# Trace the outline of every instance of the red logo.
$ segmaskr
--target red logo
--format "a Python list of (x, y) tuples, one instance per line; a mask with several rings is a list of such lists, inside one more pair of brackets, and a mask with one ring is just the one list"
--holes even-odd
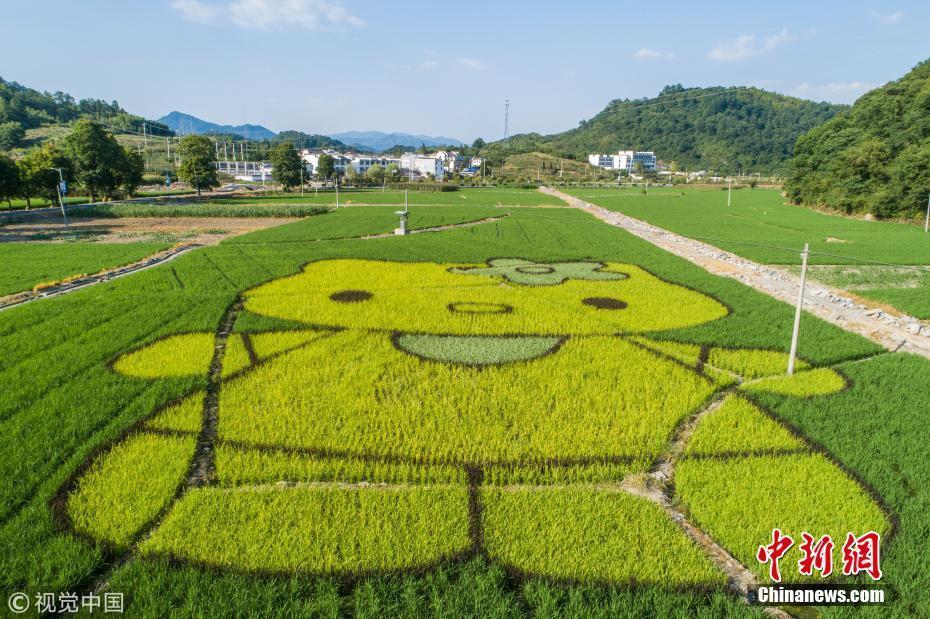
[(770, 578), (775, 582), (781, 582), (781, 576), (779, 566), (779, 561), (795, 542), (791, 537), (783, 535), (777, 527), (772, 533), (772, 542), (768, 545), (759, 547), (757, 553), (757, 558), (760, 563), (770, 563)]
[[(849, 532), (842, 547), (842, 573), (846, 576), (854, 576), (864, 572), (874, 580), (880, 580), (882, 576), (880, 564), (880, 535), (873, 530), (858, 537)], [(800, 575), (811, 576), (816, 570), (823, 579), (833, 573), (833, 554), (835, 545), (830, 535), (824, 535), (818, 539), (807, 532), (802, 532), (802, 543), (797, 547), (803, 556), (797, 562)], [(772, 542), (757, 549), (757, 560), (762, 564), (768, 563), (771, 581), (781, 582), (781, 574), (779, 562), (794, 544), (794, 540), (777, 528), (772, 531)]]
[(848, 533), (842, 548), (843, 562), (843, 575), (855, 575), (865, 571), (873, 580), (879, 580), (882, 575), (879, 556), (880, 536), (877, 532), (869, 532), (857, 538), (852, 533)]

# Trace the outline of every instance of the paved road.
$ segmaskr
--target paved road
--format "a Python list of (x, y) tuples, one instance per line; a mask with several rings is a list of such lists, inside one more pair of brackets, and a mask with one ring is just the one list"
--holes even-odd
[[(637, 219), (589, 203), (551, 188), (543, 187), (539, 191), (560, 198), (572, 206), (588, 212), (608, 224), (619, 227), (671, 253), (686, 259), (712, 273), (735, 279), (768, 295), (792, 305), (796, 303), (800, 285), (799, 277), (749, 260), (705, 243), (679, 235)], [(901, 350), (930, 358), (930, 324), (909, 316), (898, 316), (887, 313), (883, 308), (866, 304), (851, 298), (843, 291), (830, 288), (808, 281), (804, 297), (804, 310), (844, 329), (861, 335), (893, 351)]]

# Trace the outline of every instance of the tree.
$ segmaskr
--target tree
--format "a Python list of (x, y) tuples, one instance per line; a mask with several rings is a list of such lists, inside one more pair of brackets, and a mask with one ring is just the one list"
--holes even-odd
[(124, 147), (122, 165), (119, 171), (119, 186), (131, 197), (134, 195), (136, 188), (142, 183), (144, 175), (144, 159), (140, 153)]
[(17, 122), (4, 122), (0, 124), (0, 150), (8, 150), (19, 146), (25, 136), (25, 131), (21, 124)]
[(90, 193), (91, 201), (95, 202), (100, 193), (110, 198), (120, 185), (121, 173), (125, 166), (125, 152), (112, 135), (99, 124), (89, 119), (81, 119), (75, 123), (72, 132), (64, 139), (65, 151), (73, 166), (76, 180)]
[(417, 149), (417, 153), (423, 155), (429, 154), (428, 153), (428, 149), (425, 143), (421, 142), (421, 146)]
[(385, 178), (385, 170), (379, 165), (377, 164), (370, 166), (365, 175), (372, 184), (379, 185), (383, 183)]
[(390, 163), (385, 169), (384, 174), (387, 179), (392, 181), (398, 175), (400, 171), (400, 167), (395, 163)]
[(271, 163), (273, 167), (273, 173), (274, 179), (282, 185), (285, 191), (289, 191), (293, 187), (297, 187), (302, 183), (303, 177), (302, 173), (304, 164), (297, 152), (289, 143), (283, 142), (275, 146), (271, 151), (269, 157)]
[(345, 171), (345, 176), (348, 181), (353, 183), (359, 178), (358, 169), (351, 165), (347, 165)]
[(333, 157), (324, 153), (320, 155), (316, 172), (317, 176), (322, 179), (326, 180), (331, 178), (335, 171), (335, 163)]
[(486, 146), (486, 142), (483, 139), (479, 137), (479, 138), (475, 139), (472, 145), (472, 148), (476, 150), (480, 150)]
[(201, 135), (189, 135), (182, 138), (178, 150), (180, 161), (178, 172), (180, 179), (196, 187), (198, 197), (203, 189), (209, 189), (219, 185), (215, 164), (216, 163), (214, 145), (209, 137)]
[(641, 175), (645, 172), (645, 168), (644, 164), (641, 161), (637, 161), (634, 163), (633, 170), (637, 175)]
[(40, 148), (34, 148), (28, 151), (25, 156), (19, 159), (16, 164), (19, 169), (21, 195), (27, 200), (27, 206), (31, 208), (31, 197), (39, 197), (54, 202), (57, 198), (58, 192), (57, 188), (60, 178), (58, 172), (51, 168), (61, 168), (64, 179), (70, 182), (74, 177), (71, 163), (67, 156), (58, 148), (48, 143)]
[(9, 207), (12, 209), (11, 199), (20, 195), (21, 185), (19, 170), (14, 161), (6, 156), (0, 154), (0, 200), (6, 200)]

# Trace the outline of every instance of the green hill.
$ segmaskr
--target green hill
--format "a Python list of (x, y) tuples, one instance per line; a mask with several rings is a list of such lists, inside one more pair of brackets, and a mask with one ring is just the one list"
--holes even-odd
[(880, 217), (909, 217), (924, 211), (930, 191), (930, 59), (918, 65), (904, 77), (863, 95), (852, 107), (825, 124), (813, 129), (798, 140), (790, 176), (786, 187), (792, 200), (799, 204), (823, 205), (853, 213), (870, 213)]
[(846, 106), (818, 103), (751, 88), (687, 88), (669, 85), (654, 99), (614, 100), (600, 113), (571, 130), (550, 136), (531, 134), (515, 136), (504, 145), (496, 143), (492, 146), (518, 152), (537, 151), (583, 159), (590, 153), (609, 153), (624, 149), (652, 150), (663, 161), (676, 163), (679, 168), (702, 169), (726, 172), (748, 171), (775, 172), (785, 169), (798, 136), (831, 118)]
[(99, 99), (87, 99), (75, 100), (71, 95), (61, 92), (41, 92), (11, 81), (0, 78), (0, 151), (24, 145), (27, 130), (68, 124), (82, 117), (92, 117), (104, 123), (113, 129), (141, 132), (144, 123), (147, 134), (165, 136), (174, 134), (168, 127), (128, 113), (115, 101), (109, 102)]

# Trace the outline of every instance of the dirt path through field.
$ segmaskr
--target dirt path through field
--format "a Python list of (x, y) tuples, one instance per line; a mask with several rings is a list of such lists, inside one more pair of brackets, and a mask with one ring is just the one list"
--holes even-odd
[[(800, 278), (784, 271), (763, 265), (699, 241), (679, 235), (637, 219), (589, 203), (551, 188), (543, 187), (539, 191), (562, 199), (572, 206), (587, 212), (608, 224), (621, 228), (671, 253), (688, 260), (714, 274), (732, 278), (770, 296), (793, 305), (796, 303), (800, 285)], [(804, 308), (807, 312), (851, 332), (857, 333), (892, 351), (900, 350), (930, 358), (930, 323), (920, 321), (912, 317), (889, 314), (884, 306), (870, 303), (860, 298), (853, 298), (843, 291), (833, 289), (808, 281), (804, 297)]]

